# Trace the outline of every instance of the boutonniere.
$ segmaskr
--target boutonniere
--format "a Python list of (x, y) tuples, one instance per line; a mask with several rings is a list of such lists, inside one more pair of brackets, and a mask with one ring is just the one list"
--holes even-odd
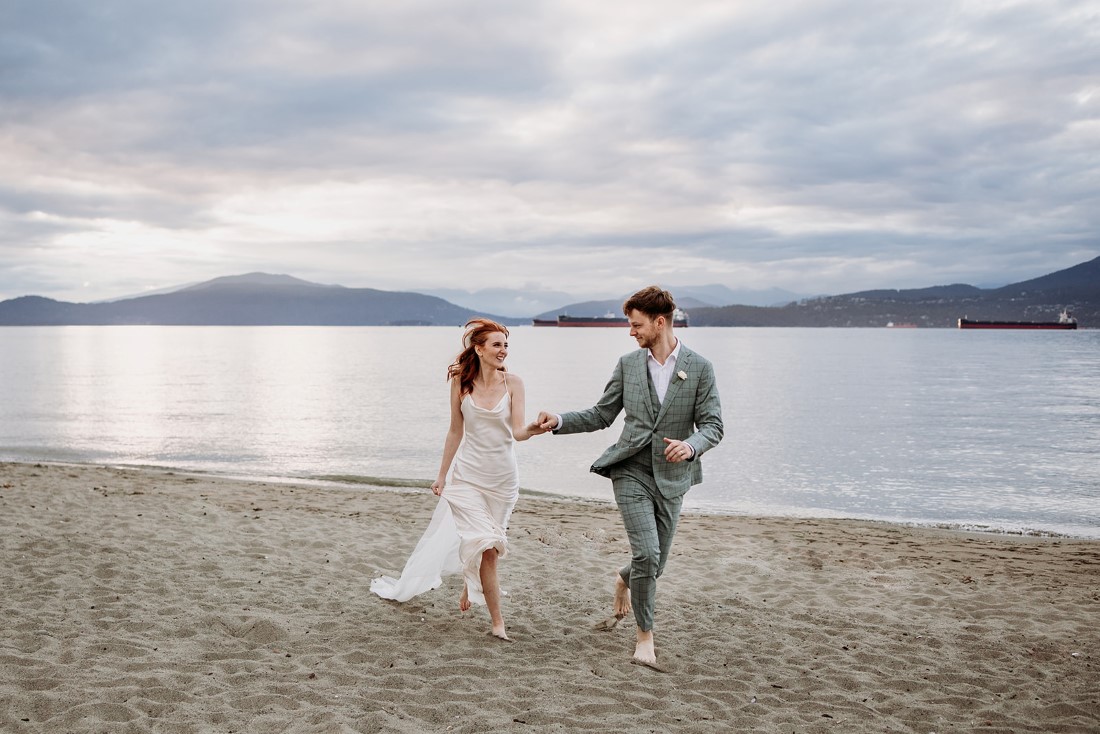
[(687, 374), (685, 371), (681, 370), (677, 372), (677, 376), (682, 380), (686, 380), (687, 378)]

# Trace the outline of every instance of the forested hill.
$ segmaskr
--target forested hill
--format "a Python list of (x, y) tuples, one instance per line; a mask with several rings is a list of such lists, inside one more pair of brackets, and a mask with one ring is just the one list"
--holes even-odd
[(880, 327), (889, 324), (912, 324), (923, 327), (956, 327), (958, 318), (1005, 320), (1056, 320), (1062, 309), (1070, 307), (1082, 328), (1100, 328), (1100, 256), (1087, 262), (1033, 279), (994, 289), (982, 289), (971, 285), (959, 284), (907, 290), (873, 290), (806, 300), (781, 307), (728, 306), (717, 308), (693, 309), (690, 314), (692, 326), (745, 326)]

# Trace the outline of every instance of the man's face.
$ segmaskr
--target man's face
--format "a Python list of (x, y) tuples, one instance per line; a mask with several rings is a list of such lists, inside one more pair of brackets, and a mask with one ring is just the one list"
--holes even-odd
[(637, 342), (640, 348), (650, 349), (657, 343), (664, 320), (662, 316), (652, 317), (633, 308), (627, 316), (630, 327), (630, 334)]

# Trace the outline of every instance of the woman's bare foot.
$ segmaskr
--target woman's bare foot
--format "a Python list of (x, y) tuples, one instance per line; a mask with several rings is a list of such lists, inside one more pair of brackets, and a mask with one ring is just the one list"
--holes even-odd
[(463, 590), (460, 600), (459, 606), (460, 610), (464, 612), (469, 610), (471, 607), (471, 602), (469, 601), (468, 590), (465, 584)]
[(489, 634), (492, 636), (504, 641), (512, 642), (511, 638), (509, 638), (506, 632), (504, 625), (503, 624), (499, 626), (494, 625), (491, 632)]

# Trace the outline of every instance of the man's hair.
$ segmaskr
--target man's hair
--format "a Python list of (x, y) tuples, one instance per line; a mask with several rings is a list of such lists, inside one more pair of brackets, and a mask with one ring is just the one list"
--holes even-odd
[(676, 305), (671, 294), (655, 285), (640, 289), (623, 303), (623, 313), (628, 316), (632, 310), (637, 310), (651, 317), (664, 316), (671, 320), (673, 314), (676, 309)]

